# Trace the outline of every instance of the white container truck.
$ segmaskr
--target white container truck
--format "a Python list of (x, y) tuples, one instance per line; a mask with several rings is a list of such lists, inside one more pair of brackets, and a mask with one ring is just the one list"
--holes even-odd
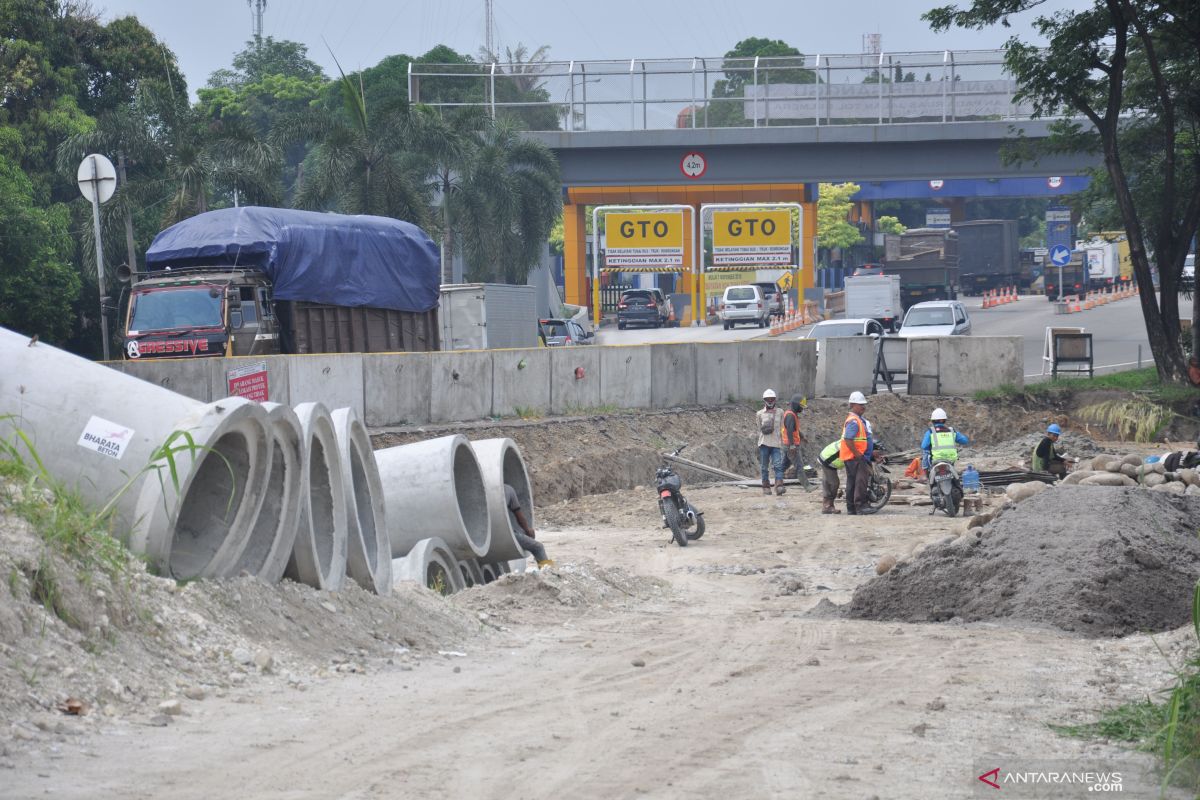
[(845, 315), (846, 319), (857, 318), (869, 318), (877, 320), (890, 332), (895, 332), (903, 315), (901, 300), (900, 275), (874, 275), (853, 276), (845, 278)]
[(440, 300), (441, 350), (472, 350), (537, 347), (539, 329), (535, 287), (529, 285), (481, 284), (442, 285)]
[(1082, 245), (1081, 249), (1086, 248), (1089, 285), (1091, 289), (1102, 289), (1112, 286), (1120, 277), (1120, 255), (1117, 243), (1093, 241)]

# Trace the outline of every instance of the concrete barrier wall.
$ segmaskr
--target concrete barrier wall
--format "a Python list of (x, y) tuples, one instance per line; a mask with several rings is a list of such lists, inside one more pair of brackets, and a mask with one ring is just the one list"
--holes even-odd
[[(760, 398), (763, 389), (772, 387), (785, 401), (792, 393), (843, 398), (853, 391), (869, 391), (874, 358), (873, 341), (862, 337), (824, 340), (818, 365), (812, 340), (759, 340), (732, 342), (421, 353), (278, 356), (114, 362), (108, 366), (205, 402), (228, 395), (228, 371), (258, 362), (266, 363), (270, 400), (291, 404), (317, 400), (332, 408), (351, 406), (373, 427), (470, 420), (515, 414), (518, 407), (541, 413), (565, 414), (605, 406), (624, 408), (665, 408)], [(1003, 384), (1023, 385), (1021, 337), (946, 337), (910, 340), (910, 394), (966, 395)]]
[(519, 408), (542, 414), (548, 413), (551, 407), (550, 350), (543, 348), (499, 350), (492, 352), (492, 368), (493, 380), (491, 414), (497, 416), (513, 416)]
[(601, 381), (600, 404), (628, 408), (649, 408), (651, 404), (651, 347), (647, 345), (611, 346), (600, 347), (600, 375)]
[(910, 340), (909, 363), (910, 370), (909, 394), (922, 395), (970, 396), (976, 392), (1009, 385), (1019, 388), (1024, 387), (1023, 338), (1018, 336), (1004, 337), (954, 336)]
[(822, 340), (817, 369), (818, 395), (828, 397), (847, 397), (852, 391), (870, 392), (875, 356), (875, 340), (865, 336), (830, 338)]
[(737, 400), (739, 396), (739, 367), (742, 345), (736, 342), (727, 343), (698, 343), (694, 345), (695, 353), (695, 362), (696, 402), (700, 405), (718, 405)]
[(696, 404), (696, 345), (691, 343), (671, 344), (651, 345), (651, 408), (667, 408), (692, 405)]

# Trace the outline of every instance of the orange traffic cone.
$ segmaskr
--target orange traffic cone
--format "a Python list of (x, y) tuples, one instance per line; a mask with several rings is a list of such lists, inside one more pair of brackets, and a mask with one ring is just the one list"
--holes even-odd
[(1013, 288), (1013, 301), (1018, 303), (1019, 299), (1019, 293), (1018, 289), (1015, 285)]
[(668, 327), (674, 327), (677, 321), (675, 313), (674, 304), (669, 302), (669, 314), (667, 319)]

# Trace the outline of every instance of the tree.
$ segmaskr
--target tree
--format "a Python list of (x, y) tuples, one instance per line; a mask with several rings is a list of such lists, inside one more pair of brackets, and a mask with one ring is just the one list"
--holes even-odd
[(61, 345), (70, 336), (73, 326), (73, 302), (79, 296), (81, 285), (80, 276), (70, 263), (74, 246), (69, 233), (69, 216), (66, 206), (58, 204), (50, 208), (40, 208), (35, 204), (32, 181), (11, 161), (0, 154), (0, 219), (5, 220), (0, 239), (0, 325), (31, 335), (37, 334), (41, 340)]
[(880, 233), (889, 234), (901, 234), (907, 229), (896, 217), (885, 215), (877, 218), (877, 228)]
[(743, 126), (748, 123), (744, 113), (745, 87), (753, 82), (755, 59), (769, 59), (760, 63), (758, 81), (764, 84), (810, 84), (818, 81), (815, 71), (804, 68), (805, 56), (797, 49), (780, 40), (752, 37), (738, 42), (733, 49), (725, 54), (722, 66), (726, 77), (715, 82), (707, 112), (709, 127)]
[[(1128, 241), (1146, 329), (1159, 377), (1165, 382), (1181, 382), (1187, 377), (1200, 386), (1200, 303), (1194, 304), (1191, 368), (1185, 363), (1180, 341), (1178, 290), (1183, 262), (1200, 221), (1200, 60), (1200, 5), (1191, 0), (1095, 0), (1089, 9), (1036, 18), (1034, 28), (1050, 44), (1046, 50), (1012, 37), (1005, 46), (1007, 66), (1018, 82), (1017, 101), (1031, 101), (1038, 116), (1081, 115), (1091, 126), (1072, 118), (1054, 125), (1048, 147), (1099, 152)], [(964, 10), (951, 5), (933, 9), (924, 16), (936, 31), (955, 26), (976, 29), (996, 24), (1008, 26), (1010, 17), (1038, 5), (1037, 0), (975, 0)], [(1161, 295), (1156, 297), (1151, 264), (1151, 251), (1160, 276)]]
[(865, 241), (858, 227), (848, 221), (849, 212), (853, 204), (850, 198), (862, 188), (858, 184), (848, 183), (839, 184), (821, 183), (819, 189), (817, 212), (817, 235), (819, 246), (823, 248), (846, 248)]

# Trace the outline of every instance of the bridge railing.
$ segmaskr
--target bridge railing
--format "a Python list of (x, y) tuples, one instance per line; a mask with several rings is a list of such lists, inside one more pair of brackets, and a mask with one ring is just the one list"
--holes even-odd
[(494, 118), (510, 118), (526, 129), (544, 131), (618, 131), (705, 128), (913, 123), (1030, 118), (1032, 106), (1015, 102), (1016, 82), (1005, 70), (1003, 50), (948, 51), (740, 58), (646, 59), (519, 63), (409, 64), (408, 85), (411, 101), (441, 108), (483, 107)]

